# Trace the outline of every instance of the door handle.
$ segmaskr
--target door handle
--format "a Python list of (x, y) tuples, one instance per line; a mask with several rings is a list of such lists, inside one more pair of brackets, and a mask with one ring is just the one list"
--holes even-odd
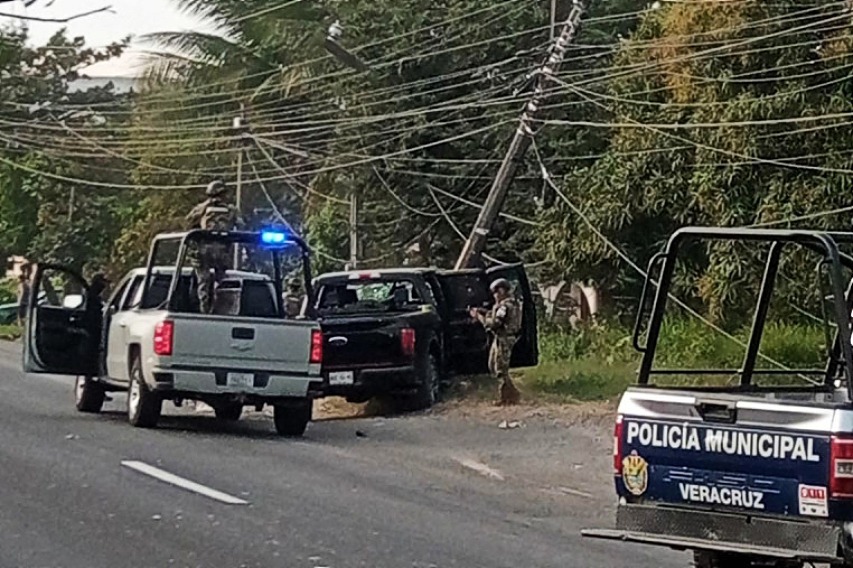
[(122, 328), (127, 328), (128, 326), (127, 322), (122, 321), (117, 325)]

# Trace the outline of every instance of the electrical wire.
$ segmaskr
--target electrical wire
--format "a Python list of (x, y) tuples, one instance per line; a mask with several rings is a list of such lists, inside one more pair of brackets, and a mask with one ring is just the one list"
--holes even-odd
[[(615, 244), (602, 233), (582, 210), (571, 201), (553, 181), (550, 173), (542, 160), (534, 139), (532, 145), (533, 150), (539, 164), (543, 179), (555, 193), (583, 222), (598, 238), (620, 258), (644, 278), (648, 279), (649, 275)], [(747, 349), (747, 344), (703, 316), (673, 294), (668, 292), (667, 296), (690, 315), (698, 319), (709, 327), (743, 348)], [(782, 370), (794, 372), (791, 368), (776, 360), (759, 352), (758, 356), (764, 360)], [(798, 375), (801, 379), (816, 385), (821, 384), (820, 382), (803, 375)], [(657, 288), (661, 284), (657, 281), (650, 281)]]

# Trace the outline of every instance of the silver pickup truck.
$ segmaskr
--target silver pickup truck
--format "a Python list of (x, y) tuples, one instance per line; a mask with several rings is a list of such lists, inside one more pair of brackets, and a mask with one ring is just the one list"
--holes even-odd
[[(109, 391), (128, 391), (127, 413), (132, 426), (153, 427), (158, 423), (164, 399), (180, 405), (187, 399), (209, 403), (220, 420), (238, 420), (245, 405), (274, 405), (274, 423), (279, 435), (301, 436), (311, 418), (312, 400), (321, 390), (322, 337), (318, 322), (306, 319), (285, 319), (281, 291), (283, 264), (295, 249), (310, 290), (310, 270), (306, 247), (300, 239), (291, 236), (280, 242), (267, 233), (194, 231), (155, 237), (147, 268), (131, 270), (114, 288), (105, 306), (89, 292), (90, 285), (71, 269), (54, 265), (37, 265), (32, 288), (33, 299), (44, 290), (45, 300), (32, 302), (24, 338), (23, 369), (28, 372), (75, 376), (76, 407), (83, 412), (99, 412)], [(251, 252), (251, 262), (256, 270), (228, 270), (216, 289), (210, 313), (199, 313), (196, 274), (186, 266), (187, 251), (200, 243)], [(165, 266), (159, 260), (165, 257), (175, 258), (175, 266)]]

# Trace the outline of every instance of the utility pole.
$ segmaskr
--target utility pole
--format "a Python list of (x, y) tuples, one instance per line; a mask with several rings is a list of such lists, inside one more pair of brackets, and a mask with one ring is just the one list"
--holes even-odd
[(487, 238), (504, 203), (509, 187), (519, 163), (524, 156), (531, 143), (532, 130), (531, 123), (537, 114), (545, 96), (545, 90), (564, 60), (567, 47), (573, 42), (579, 32), (581, 19), (591, 0), (573, 0), (573, 7), (563, 26), (561, 33), (552, 46), (547, 60), (538, 72), (533, 94), (521, 116), (517, 129), (504, 159), (495, 178), (489, 194), (472, 231), (464, 246), (455, 266), (457, 270), (471, 266), (480, 256), (485, 246)]
[[(240, 114), (233, 119), (233, 128), (238, 135), (238, 141), (236, 173), (236, 192), (235, 205), (238, 213), (242, 218), (243, 212), (242, 178), (244, 145), (245, 143), (244, 134), (247, 129), (245, 117), (245, 109), (242, 102), (240, 105)], [(233, 263), (235, 271), (240, 269), (241, 247), (238, 245), (234, 245), (234, 259)]]
[(357, 225), (358, 215), (358, 200), (355, 191), (351, 191), (350, 196), (349, 229), (349, 240), (350, 250), (349, 269), (353, 270), (357, 268), (358, 260), (358, 229)]
[(551, 14), (550, 33), (550, 39), (552, 42), (555, 38), (556, 32), (556, 18), (557, 4), (557, 0), (551, 0), (551, 9), (550, 16)]
[(73, 219), (75, 204), (75, 188), (72, 184), (70, 191), (68, 209), (68, 221), (70, 225), (73, 221)]

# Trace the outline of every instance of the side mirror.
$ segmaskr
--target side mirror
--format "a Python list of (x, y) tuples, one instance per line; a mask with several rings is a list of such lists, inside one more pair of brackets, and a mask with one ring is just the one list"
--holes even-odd
[(76, 309), (82, 306), (84, 302), (83, 296), (78, 294), (72, 294), (66, 295), (63, 299), (63, 308), (70, 309)]

